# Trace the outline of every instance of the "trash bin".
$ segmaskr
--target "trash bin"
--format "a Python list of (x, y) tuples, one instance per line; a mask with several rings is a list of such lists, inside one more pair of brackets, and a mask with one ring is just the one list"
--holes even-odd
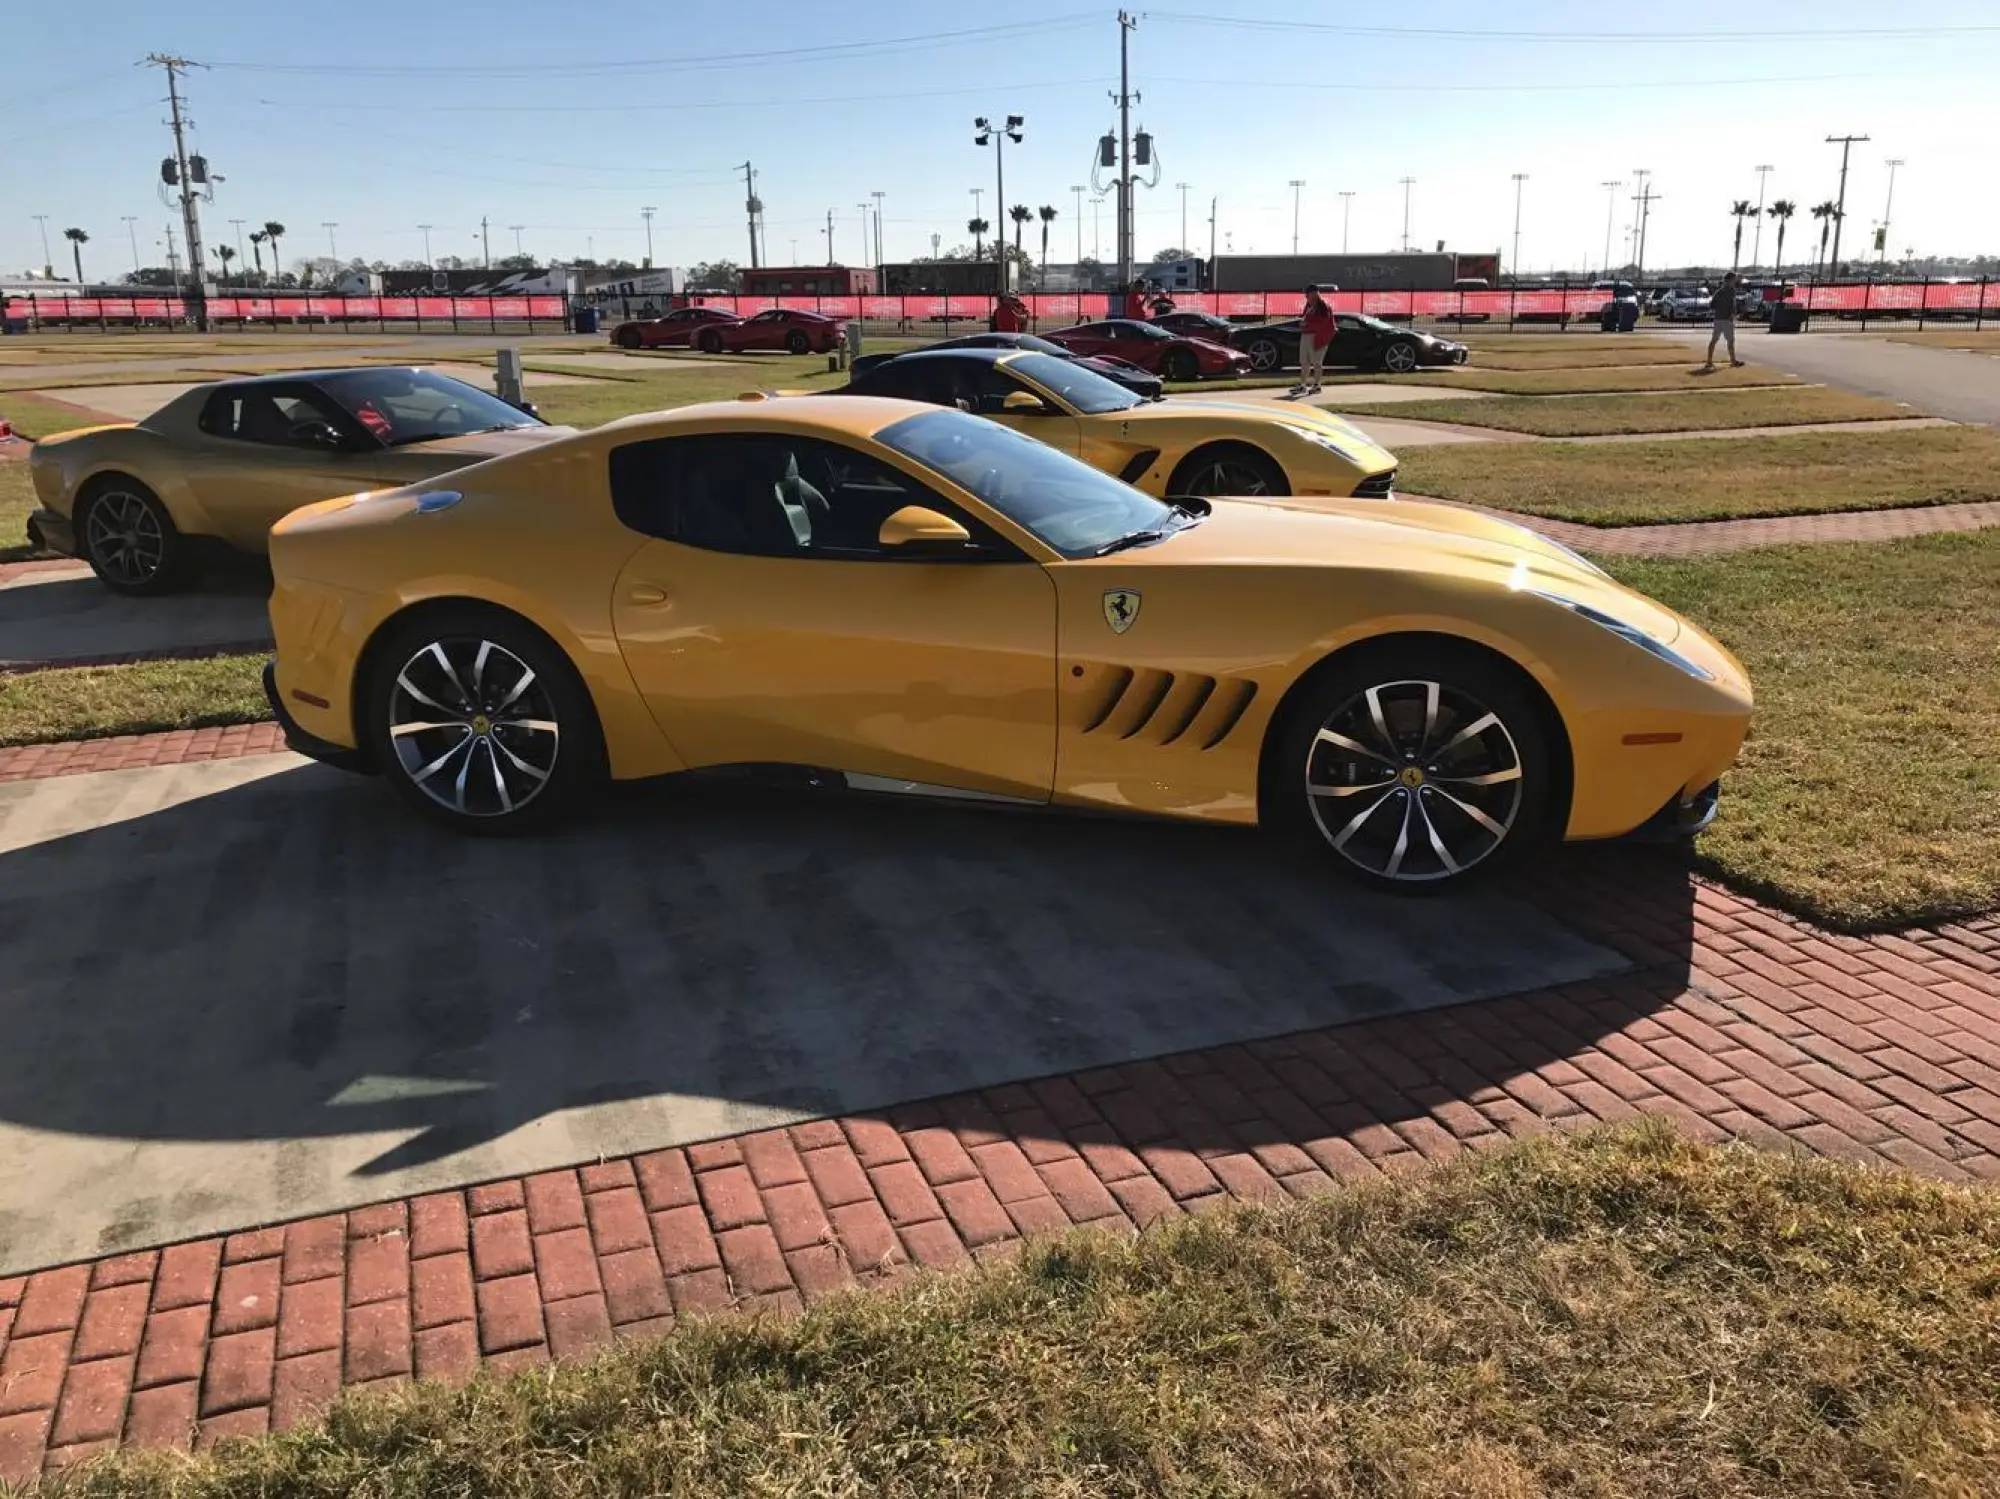
[(1804, 331), (1807, 318), (1807, 309), (1801, 304), (1794, 302), (1779, 302), (1772, 305), (1769, 331), (1773, 333), (1795, 334)]
[(1618, 304), (1614, 301), (1606, 303), (1600, 312), (1599, 321), (1600, 331), (1608, 333), (1616, 331), (1618, 324)]
[(572, 308), (572, 327), (574, 332), (580, 334), (596, 334), (599, 330), (599, 310), (595, 307), (580, 306)]
[(1623, 300), (1618, 305), (1619, 313), (1618, 320), (1619, 332), (1630, 333), (1636, 329), (1639, 315), (1639, 307), (1636, 300)]

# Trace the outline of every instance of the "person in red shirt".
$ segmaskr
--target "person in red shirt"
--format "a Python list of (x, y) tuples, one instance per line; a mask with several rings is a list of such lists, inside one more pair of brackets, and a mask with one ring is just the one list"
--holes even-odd
[(991, 331), (1002, 333), (1021, 333), (1026, 331), (1029, 314), (1027, 306), (1018, 296), (1011, 294), (1001, 294), (991, 321)]
[(1143, 278), (1135, 278), (1127, 292), (1125, 299), (1124, 316), (1129, 319), (1142, 320), (1147, 319), (1147, 295)]
[(1320, 392), (1324, 359), (1335, 333), (1335, 320), (1331, 308), (1322, 297), (1318, 285), (1308, 285), (1305, 293), (1306, 299), (1302, 323), (1300, 343), (1301, 376), (1291, 393), (1295, 396)]

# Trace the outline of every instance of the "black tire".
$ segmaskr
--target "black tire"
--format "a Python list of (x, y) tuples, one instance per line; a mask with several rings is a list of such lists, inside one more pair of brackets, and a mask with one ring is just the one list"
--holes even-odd
[(1288, 479), (1281, 465), (1261, 450), (1242, 443), (1217, 443), (1196, 450), (1183, 459), (1169, 478), (1166, 494), (1173, 497), (1194, 496), (1209, 498), (1224, 496), (1285, 496), (1291, 493)]
[(1199, 360), (1193, 351), (1185, 348), (1175, 348), (1168, 351), (1162, 363), (1162, 375), (1167, 380), (1177, 382), (1197, 382), (1201, 376)]
[(1277, 341), (1270, 338), (1259, 338), (1251, 343), (1245, 351), (1251, 362), (1253, 370), (1261, 374), (1274, 372), (1284, 364), (1283, 353)]
[(802, 355), (810, 352), (810, 341), (803, 331), (795, 329), (787, 334), (786, 341), (786, 348), (792, 355)]
[[(539, 630), (505, 610), (466, 603), (422, 611), (396, 624), (371, 648), (359, 706), (372, 761), (402, 796), (427, 817), (464, 834), (511, 835), (546, 827), (581, 809), (609, 779), (602, 733), (588, 692), (569, 658)], [(450, 671), (439, 665), (432, 649), (442, 652)], [(437, 726), (410, 729), (418, 721)]]
[(639, 350), (642, 346), (642, 337), (638, 329), (633, 327), (624, 327), (619, 329), (615, 337), (615, 341), (620, 348), (630, 351)]
[(1407, 339), (1396, 339), (1385, 346), (1380, 357), (1382, 368), (1393, 375), (1410, 373), (1417, 369), (1420, 361), (1419, 349), (1415, 342)]
[(124, 475), (107, 475), (92, 481), (82, 493), (73, 513), (73, 528), (80, 554), (106, 588), (123, 596), (148, 597), (169, 593), (184, 585), (195, 572), (191, 548), (156, 495), (148, 487)]
[(722, 342), (719, 332), (712, 328), (701, 330), (696, 339), (698, 348), (703, 352), (710, 354), (718, 354), (722, 352)]
[[(1549, 840), (1554, 830), (1551, 812), (1560, 767), (1545, 707), (1507, 666), (1473, 646), (1442, 640), (1432, 643), (1391, 643), (1338, 656), (1310, 679), (1271, 732), (1261, 796), (1263, 819), (1279, 833), (1313, 843), (1349, 877), (1376, 888), (1412, 894), (1452, 889), (1501, 869)], [(1432, 684), (1439, 689), (1427, 745), (1423, 743)], [(1490, 714), (1492, 725), (1465, 736)], [(1375, 730), (1377, 706), (1386, 736)]]

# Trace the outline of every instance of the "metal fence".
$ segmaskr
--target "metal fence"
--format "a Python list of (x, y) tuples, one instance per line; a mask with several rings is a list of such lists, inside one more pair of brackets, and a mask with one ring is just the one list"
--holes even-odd
[[(654, 316), (673, 303), (667, 299), (617, 298), (573, 301), (562, 295), (358, 296), (214, 296), (205, 305), (211, 329), (280, 328), (431, 332), (573, 331), (584, 308), (598, 313), (607, 332), (622, 320)], [(1610, 297), (1604, 285), (1564, 282), (1551, 286), (1458, 291), (1354, 291), (1329, 294), (1333, 309), (1391, 320), (1452, 324), (1594, 326)], [(2000, 315), (2000, 282), (1979, 279), (1807, 284), (1790, 299), (1809, 313), (1855, 322), (1969, 320), (1978, 328), (1988, 310)], [(739, 296), (699, 293), (683, 299), (745, 316), (774, 307), (801, 310), (868, 324), (880, 331), (951, 331), (954, 324), (984, 328), (994, 309), (991, 295)], [(5, 307), (9, 332), (84, 331), (140, 327), (183, 329), (193, 325), (189, 305), (178, 297), (94, 297), (8, 294)], [(1179, 293), (1175, 310), (1204, 312), (1242, 323), (1296, 317), (1303, 309), (1303, 292)], [(1034, 327), (1051, 328), (1122, 314), (1122, 293), (1086, 292), (1024, 295)]]

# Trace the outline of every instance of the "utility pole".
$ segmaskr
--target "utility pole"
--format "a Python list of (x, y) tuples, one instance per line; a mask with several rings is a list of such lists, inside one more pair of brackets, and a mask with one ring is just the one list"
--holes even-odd
[(1761, 232), (1768, 174), (1774, 169), (1771, 165), (1757, 165), (1754, 170), (1758, 173), (1760, 181), (1756, 218), (1753, 235), (1753, 255), (1751, 268), (1754, 272), (1760, 262), (1761, 250)]
[(1292, 255), (1297, 256), (1299, 249), (1300, 210), (1301, 191), (1305, 183), (1304, 179), (1291, 179), (1287, 182), (1294, 192), (1294, 221), (1292, 235)]
[(651, 206), (644, 206), (641, 210), (642, 219), (644, 220), (646, 245), (645, 269), (652, 270), (654, 253), (652, 233), (652, 220), (658, 208)]
[(755, 192), (754, 185), (755, 174), (750, 161), (743, 164), (746, 197), (745, 202), (750, 244), (750, 266), (756, 269), (759, 265), (759, 223), (762, 211), (762, 205)]
[(1646, 237), (1652, 203), (1658, 200), (1658, 195), (1652, 192), (1648, 179), (1651, 174), (1650, 169), (1635, 169), (1635, 175), (1642, 189), (1634, 200), (1638, 204), (1636, 235), (1635, 268), (1634, 283), (1642, 282)]
[(239, 279), (239, 285), (244, 284), (242, 279), (247, 272), (247, 268), (244, 264), (243, 239), (243, 225), (245, 221), (241, 219), (231, 219), (230, 221), (236, 232), (237, 263)]
[(1211, 198), (1211, 208), (1209, 218), (1210, 237), (1209, 242), (1209, 267), (1208, 276), (1211, 287), (1214, 282), (1214, 268), (1217, 216), (1219, 195)]
[(1355, 194), (1352, 190), (1345, 190), (1338, 193), (1343, 202), (1343, 224), (1342, 253), (1347, 254), (1349, 246), (1349, 231), (1351, 219), (1351, 202)]
[(1120, 88), (1117, 100), (1119, 107), (1119, 167), (1117, 209), (1117, 232), (1120, 287), (1128, 285), (1131, 279), (1133, 246), (1132, 223), (1132, 186), (1130, 125), (1129, 36), (1138, 24), (1136, 16), (1122, 10), (1118, 14), (1120, 33)]
[(878, 279), (877, 292), (881, 290), (879, 280), (884, 264), (883, 231), (883, 203), (886, 195), (884, 190), (873, 190), (870, 194), (874, 204), (875, 224), (875, 251), (874, 260)]
[(1514, 223), (1512, 259), (1509, 269), (1517, 282), (1520, 274), (1520, 240), (1523, 186), (1528, 177), (1526, 173), (1517, 172), (1511, 175), (1516, 187), (1516, 207)]
[(481, 224), (482, 256), (484, 270), (491, 270), (491, 263), (489, 223), (487, 215), (482, 215)]
[(1181, 248), (1186, 249), (1188, 240), (1187, 209), (1187, 194), (1192, 184), (1185, 182), (1180, 182), (1175, 185), (1181, 196), (1181, 231), (1180, 242)]
[(197, 330), (208, 332), (208, 320), (202, 280), (204, 262), (195, 188), (191, 178), (185, 140), (185, 125), (178, 90), (179, 75), (196, 64), (178, 55), (151, 53), (142, 65), (160, 67), (166, 72), (169, 85), (170, 120), (174, 141), (180, 203), (187, 240), (188, 262), (191, 272), (189, 298)]
[(49, 245), (46, 226), (48, 216), (44, 214), (31, 215), (39, 225), (44, 253), (44, 279), (53, 279), (53, 271), (52, 256)]
[(1615, 210), (1616, 191), (1623, 186), (1622, 179), (1602, 182), (1599, 185), (1607, 190), (1607, 212), (1604, 248), (1604, 274), (1607, 279), (1612, 279), (1612, 268), (1609, 259)]
[(1838, 281), (1841, 234), (1844, 221), (1844, 202), (1851, 145), (1858, 142), (1869, 142), (1870, 136), (1852, 134), (1838, 137), (1830, 136), (1826, 138), (1827, 143), (1840, 143), (1843, 148), (1835, 217), (1831, 260), (1829, 264), (1832, 278)]
[(141, 269), (140, 256), (136, 240), (136, 216), (122, 216), (128, 228), (128, 238), (130, 242), (135, 274)]
[(177, 246), (174, 236), (174, 226), (170, 220), (166, 226), (167, 251), (170, 273), (174, 287), (178, 289), (180, 277), (180, 265)]
[(826, 216), (826, 225), (825, 232), (827, 240), (827, 265), (832, 267), (835, 263), (833, 244), (834, 222), (834, 211), (829, 207)]
[(1885, 160), (1889, 171), (1888, 192), (1881, 227), (1881, 247), (1878, 253), (1878, 263), (1885, 265), (1896, 172), (1899, 167), (1905, 163), (1905, 159), (1892, 158)]
[(335, 237), (335, 231), (338, 226), (337, 221), (322, 221), (322, 226), (327, 230), (329, 239), (329, 257), (338, 266), (337, 244)]
[(435, 265), (432, 251), (430, 235), (433, 225), (426, 223), (417, 226), (423, 235), (425, 254), (425, 264), (427, 270), (435, 270)]
[(1082, 258), (1082, 232), (1081, 211), (1085, 189), (1084, 185), (1071, 185), (1075, 203), (1074, 214), (1076, 226), (1076, 263), (1080, 265)]
[(1407, 253), (1410, 247), (1409, 234), (1411, 199), (1411, 190), (1416, 179), (1407, 176), (1397, 180), (1403, 188), (1405, 197), (1402, 238), (1402, 250)]

